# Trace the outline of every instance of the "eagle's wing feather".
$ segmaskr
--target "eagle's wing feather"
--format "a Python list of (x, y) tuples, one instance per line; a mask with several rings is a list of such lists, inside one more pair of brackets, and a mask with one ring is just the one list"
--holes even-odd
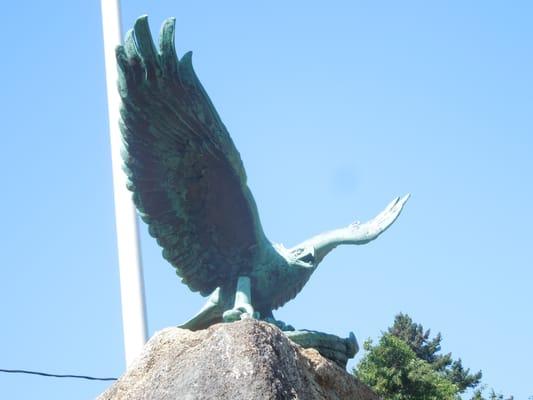
[(245, 274), (252, 268), (258, 247), (270, 245), (262, 230), (253, 198), (247, 186), (245, 173), (241, 159), (227, 131), (205, 91), (196, 76), (191, 63), (191, 52), (178, 61), (174, 45), (174, 19), (165, 20), (160, 34), (159, 51), (153, 44), (146, 17), (141, 17), (136, 22), (133, 30), (128, 32), (124, 45), (118, 47), (116, 52), (119, 69), (119, 90), (122, 98), (121, 127), (124, 143), (124, 167), (129, 179), (128, 185), (142, 219), (149, 225), (149, 231), (163, 249), (163, 255), (176, 269), (183, 282), (192, 289), (205, 295), (237, 276)]

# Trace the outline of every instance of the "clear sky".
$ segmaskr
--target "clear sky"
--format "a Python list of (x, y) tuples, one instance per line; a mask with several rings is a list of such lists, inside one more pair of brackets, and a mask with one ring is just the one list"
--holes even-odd
[[(277, 317), (298, 327), (346, 335), (353, 330), (361, 343), (368, 337), (376, 339), (401, 311), (444, 337), (443, 349), (474, 370), (483, 370), (485, 384), (520, 400), (532, 395), (533, 323), (533, 219), (532, 215), (533, 135), (533, 3), (526, 1), (460, 1), (432, 2), (332, 1), (206, 2), (122, 0), (123, 28), (130, 28), (137, 16), (148, 13), (154, 33), (165, 17), (176, 16), (178, 55), (193, 49), (195, 68), (241, 153), (266, 232), (271, 240), (289, 246), (325, 230), (372, 217), (394, 197), (411, 191), (412, 197), (394, 227), (368, 246), (339, 248), (328, 257), (299, 296), (276, 313)], [(11, 1), (3, 5), (1, 80), (2, 145), (0, 161), (2, 225), (0, 243), (3, 264), (0, 270), (0, 368), (21, 368), (60, 373), (119, 376), (124, 365), (99, 1)], [(149, 333), (181, 323), (198, 310), (204, 299), (182, 286), (142, 224), (141, 228)], [(0, 374), (0, 398), (91, 399), (109, 384)]]

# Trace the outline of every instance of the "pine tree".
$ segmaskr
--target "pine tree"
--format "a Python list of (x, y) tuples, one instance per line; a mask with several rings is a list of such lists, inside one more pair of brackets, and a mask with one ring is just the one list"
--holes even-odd
[(472, 400), (513, 400), (515, 396), (503, 397), (505, 396), (501, 394), (497, 394), (492, 388), (487, 398), (483, 394), (485, 388), (480, 388), (475, 391), (471, 399)]
[(365, 342), (364, 347), (367, 353), (354, 372), (359, 379), (370, 387), (385, 400), (455, 400), (458, 388), (441, 373), (434, 370), (428, 362), (418, 357), (415, 353), (404, 341), (389, 333), (384, 333), (377, 345), (373, 346), (371, 341)]
[(463, 367), (461, 359), (455, 360), (452, 359), (451, 353), (444, 354), (440, 354), (442, 337), (439, 332), (433, 339), (430, 339), (430, 330), (424, 330), (421, 324), (414, 323), (408, 315), (400, 313), (395, 318), (393, 326), (388, 329), (388, 332), (404, 341), (415, 353), (419, 358), (429, 363), (435, 371), (444, 373), (447, 378), (458, 387), (459, 393), (463, 393), (466, 389), (478, 386), (482, 377), (481, 370), (474, 374), (470, 374), (470, 370)]
[[(440, 333), (434, 337), (430, 338), (430, 330), (424, 330), (423, 326), (414, 322), (407, 314), (400, 314), (395, 317), (394, 324), (382, 336), (378, 344), (373, 345), (371, 341), (366, 341), (364, 347), (367, 352), (354, 370), (354, 374), (363, 382), (370, 386), (373, 390), (385, 400), (450, 400), (461, 399), (460, 394), (471, 388), (475, 388), (479, 385), (482, 375), (481, 371), (471, 374), (470, 370), (463, 367), (461, 359), (453, 360), (451, 353), (441, 354), (441, 345), (442, 337)], [(477, 390), (471, 400), (486, 400), (482, 394), (482, 390)], [(493, 392), (488, 400), (513, 400), (500, 397)]]

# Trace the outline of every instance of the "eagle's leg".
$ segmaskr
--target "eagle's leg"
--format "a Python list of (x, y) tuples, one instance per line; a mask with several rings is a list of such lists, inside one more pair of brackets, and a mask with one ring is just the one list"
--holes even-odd
[(244, 276), (240, 276), (237, 282), (237, 286), (235, 296), (235, 300), (233, 308), (224, 312), (223, 315), (223, 320), (226, 322), (231, 322), (239, 320), (248, 317), (256, 317), (253, 307), (251, 303), (251, 282), (249, 277)]
[(180, 328), (194, 330), (198, 330), (206, 328), (212, 324), (220, 321), (221, 310), (220, 303), (220, 288), (216, 288), (213, 292), (209, 297), (205, 304), (196, 315), (189, 320), (183, 324), (179, 326)]

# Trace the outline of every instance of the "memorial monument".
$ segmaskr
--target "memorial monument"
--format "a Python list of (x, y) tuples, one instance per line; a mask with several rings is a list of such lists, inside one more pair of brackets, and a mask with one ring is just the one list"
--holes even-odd
[(367, 223), (356, 223), (318, 235), (290, 248), (271, 243), (263, 231), (254, 199), (248, 187), (244, 166), (227, 130), (193, 70), (190, 51), (178, 60), (174, 43), (174, 18), (166, 20), (161, 29), (158, 49), (153, 43), (146, 15), (136, 21), (133, 29), (128, 32), (123, 46), (117, 47), (116, 54), (119, 70), (119, 89), (122, 100), (121, 123), (124, 145), (124, 165), (135, 204), (150, 233), (163, 249), (163, 256), (175, 269), (182, 282), (192, 290), (208, 297), (205, 307), (180, 327), (198, 331), (220, 322), (230, 322), (248, 318), (260, 319), (278, 326), (293, 340), (305, 347), (314, 347), (323, 355), (342, 365), (358, 350), (353, 333), (346, 339), (314, 331), (297, 331), (291, 326), (275, 319), (273, 311), (295, 297), (299, 293), (325, 256), (336, 247), (343, 244), (362, 245), (374, 240), (397, 219), (410, 195), (396, 198), (378, 215)]

